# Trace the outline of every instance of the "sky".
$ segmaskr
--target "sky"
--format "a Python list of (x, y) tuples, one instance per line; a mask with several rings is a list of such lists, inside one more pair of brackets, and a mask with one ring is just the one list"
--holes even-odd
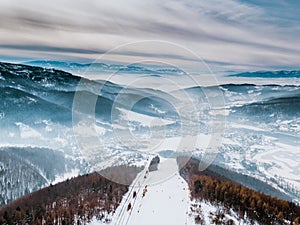
[(249, 1), (241, 0), (168, 0), (164, 1), (154, 0), (132, 0), (120, 1), (112, 0), (108, 1), (100, 0), (53, 0), (49, 1), (27, 0), (0, 0), (0, 61), (6, 61), (21, 62), (33, 60), (54, 60), (80, 62), (90, 62), (104, 55), (106, 60), (117, 62), (136, 62), (142, 57), (154, 61), (159, 61), (167, 58), (176, 65), (187, 65), (194, 60), (190, 53), (196, 55), (210, 65), (221, 67), (226, 70), (300, 69), (300, 2), (296, 0), (283, 1), (253, 0)]

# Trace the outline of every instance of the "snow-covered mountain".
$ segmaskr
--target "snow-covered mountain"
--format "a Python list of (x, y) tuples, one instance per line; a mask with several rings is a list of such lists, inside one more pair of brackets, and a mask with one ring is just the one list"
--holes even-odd
[[(159, 165), (158, 170), (147, 173), (147, 169), (140, 173), (136, 179), (128, 192), (124, 197), (120, 205), (117, 209), (110, 224), (127, 225), (137, 225), (141, 224), (150, 225), (155, 224), (192, 225), (196, 224), (195, 220), (200, 214), (203, 222), (199, 224), (212, 224), (213, 219), (220, 212), (224, 211), (226, 216), (223, 219), (224, 223), (229, 220), (233, 220), (235, 224), (251, 224), (249, 219), (245, 218), (239, 218), (236, 212), (232, 211), (228, 211), (220, 205), (203, 201), (194, 200), (190, 198), (190, 193), (188, 185), (184, 179), (176, 172), (171, 176), (165, 180), (154, 184), (153, 181), (158, 179), (164, 169)], [(89, 224), (103, 224), (96, 219)], [(171, 159), (169, 163), (176, 165), (175, 159)]]
[[(231, 170), (257, 178), (272, 185), (277, 188), (288, 193), (295, 202), (298, 202), (300, 197), (299, 168), (300, 162), (298, 157), (299, 153), (300, 111), (300, 90), (299, 86), (259, 85), (245, 84), (241, 85), (233, 84), (221, 85), (221, 87), (225, 101), (225, 107), (228, 115), (226, 117), (226, 128), (223, 133), (223, 138), (221, 146), (214, 162), (215, 163)], [(196, 105), (202, 103), (202, 98), (198, 95), (200, 87), (194, 87), (186, 90), (197, 101)], [(204, 150), (199, 149), (200, 159), (201, 154)]]
[[(229, 180), (220, 174), (209, 170), (199, 171), (197, 165), (198, 161), (194, 159), (182, 167), (180, 158), (156, 157), (144, 168), (122, 166), (113, 168), (107, 173), (113, 173), (130, 179), (130, 186), (115, 183), (96, 173), (82, 175), (42, 189), (0, 208), (0, 224), (18, 224), (24, 221), (30, 224), (51, 223), (57, 224), (120, 225), (151, 224), (172, 224), (176, 225), (187, 224), (200, 224), (204, 225), (215, 224), (289, 224), (293, 221), (297, 224), (300, 214), (300, 208), (293, 203), (273, 198), (257, 191), (252, 190)], [(153, 171), (153, 163), (158, 163)]]
[(40, 66), (46, 68), (54, 68), (69, 72), (73, 74), (84, 74), (89, 75), (106, 72), (113, 73), (117, 72), (123, 74), (149, 75), (156, 77), (160, 77), (164, 75), (164, 74), (181, 75), (186, 73), (182, 70), (173, 66), (165, 66), (152, 65), (148, 66), (142, 64), (126, 65), (111, 63), (96, 62), (94, 63), (75, 63), (69, 62), (53, 61), (41, 60), (39, 61), (33, 61), (25, 62), (24, 64), (32, 66)]
[[(89, 93), (98, 98), (96, 105), (97, 131), (104, 136), (105, 145), (111, 154), (111, 161), (108, 166), (127, 164), (131, 161), (135, 165), (138, 161), (145, 162), (147, 155), (134, 151), (124, 151), (124, 147), (118, 145), (117, 141), (113, 141), (112, 132), (111, 110), (117, 94), (123, 87), (104, 81), (104, 87), (101, 93), (91, 93), (89, 89), (77, 90), (77, 86), (81, 78), (62, 71), (51, 69), (4, 63), (0, 63), (0, 87), (1, 91), (0, 120), (0, 137), (1, 193), (1, 204), (5, 204), (14, 199), (45, 186), (78, 174), (89, 172), (94, 165), (79, 148), (74, 137), (72, 115), (72, 106), (75, 93)], [(166, 115), (166, 120), (170, 117), (176, 117), (170, 105), (161, 98), (155, 97), (152, 90), (127, 89), (127, 96), (140, 98), (141, 102), (134, 105), (134, 111), (128, 111), (125, 107), (115, 109), (116, 120), (123, 120), (127, 115), (133, 118), (131, 122), (132, 129), (148, 132), (147, 121), (151, 121), (157, 115), (157, 107), (163, 105), (164, 111), (159, 115)], [(85, 80), (93, 85), (103, 85), (100, 83)], [(120, 107), (127, 103), (121, 102)], [(162, 97), (168, 94), (161, 93)], [(145, 126), (140, 124), (146, 122)]]
[[(48, 149), (60, 152), (66, 158), (75, 161), (67, 172), (84, 167), (97, 170), (121, 164), (146, 165), (147, 159), (157, 154), (168, 155), (172, 157), (185, 153), (201, 159), (205, 154), (213, 128), (211, 123), (213, 116), (208, 94), (213, 95), (214, 91), (221, 93), (224, 100), (224, 107), (222, 112), (225, 117), (221, 144), (218, 149), (214, 163), (234, 171), (252, 176), (270, 184), (289, 195), (294, 201), (299, 201), (300, 180), (299, 175), (299, 139), (300, 115), (299, 106), (300, 86), (257, 85), (249, 84), (228, 84), (217, 87), (196, 87), (167, 92), (146, 88), (127, 87), (106, 81), (92, 81), (55, 69), (4, 63), (0, 63), (0, 87), (1, 91), (0, 120), (0, 145), (9, 150), (2, 151), (3, 157), (13, 157), (9, 147), (26, 147)], [(126, 73), (161, 76), (174, 73), (177, 77), (184, 74), (172, 68), (156, 68), (155, 71), (133, 66), (124, 68), (120, 64), (116, 70), (124, 69)], [(82, 106), (90, 99), (96, 99), (92, 115), (87, 107), (74, 107), (75, 96), (85, 97)], [(93, 122), (92, 129), (86, 131), (96, 131), (92, 136), (89, 132), (77, 133), (76, 126), (85, 121)], [(86, 135), (96, 138), (96, 148), (91, 145), (89, 140), (78, 144), (78, 135)], [(44, 174), (38, 173), (36, 182), (40, 183)], [(41, 166), (30, 163), (38, 172)], [(98, 69), (102, 69), (108, 65), (98, 65)], [(86, 144), (94, 148), (85, 148)], [(19, 193), (25, 193), (24, 189)], [(91, 116), (92, 120), (87, 120)]]
[[(192, 197), (188, 183), (190, 179), (186, 180), (182, 178), (177, 170), (167, 178), (161, 180), (167, 170), (172, 167), (177, 168), (176, 159), (170, 159), (162, 158), (162, 163), (158, 163), (158, 169), (154, 171), (150, 171), (147, 167), (138, 174), (136, 178), (130, 186), (128, 192), (124, 195), (120, 204), (114, 213), (109, 224), (116, 225), (134, 225), (143, 224), (147, 225), (158, 224), (189, 225), (200, 224), (204, 225), (217, 224), (250, 224), (267, 224), (269, 223), (259, 222), (246, 214), (242, 214), (241, 211), (234, 209), (223, 203), (215, 201), (211, 201)], [(106, 223), (94, 217), (88, 225), (104, 225)], [(273, 212), (268, 212), (269, 215), (265, 214), (266, 218), (271, 215), (276, 217)], [(278, 224), (288, 224), (291, 222), (287, 220)], [(259, 217), (262, 222), (264, 218)], [(229, 183), (228, 183), (225, 185), (233, 185)], [(213, 192), (215, 191), (213, 187)]]

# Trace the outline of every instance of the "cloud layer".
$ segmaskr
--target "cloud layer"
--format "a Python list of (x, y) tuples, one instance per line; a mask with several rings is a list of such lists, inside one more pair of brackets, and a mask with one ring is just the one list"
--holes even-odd
[[(107, 51), (120, 45), (130, 42), (148, 40), (160, 40), (175, 43), (190, 49), (207, 61), (220, 65), (226, 69), (249, 69), (277, 67), (281, 66), (294, 68), (299, 66), (300, 54), (299, 36), (300, 32), (299, 3), (295, 1), (278, 1), (274, 3), (267, 1), (261, 1), (213, 0), (209, 1), (187, 0), (168, 1), (148, 0), (143, 1), (131, 0), (126, 1), (78, 0), (74, 1), (66, 0), (39, 1), (35, 0), (1, 0), (0, 5), (0, 59), (60, 59), (77, 61), (82, 60), (92, 60)], [(165, 57), (172, 57), (175, 63), (187, 63), (189, 58), (186, 54), (175, 52), (167, 46), (161, 49), (153, 49), (145, 44), (144, 47), (134, 48), (127, 48), (114, 54), (110, 59), (118, 61), (133, 60), (140, 55), (146, 56), (152, 60), (158, 60)]]

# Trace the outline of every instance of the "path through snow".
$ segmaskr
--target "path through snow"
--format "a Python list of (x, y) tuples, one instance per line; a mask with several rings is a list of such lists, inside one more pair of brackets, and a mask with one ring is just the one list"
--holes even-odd
[[(195, 225), (195, 217), (200, 214), (203, 219), (204, 224), (208, 225), (211, 224), (211, 213), (216, 214), (221, 210), (225, 215), (225, 220), (231, 219), (234, 224), (248, 225), (253, 224), (247, 218), (241, 219), (236, 213), (231, 210), (229, 212), (223, 206), (217, 206), (205, 201), (191, 201), (189, 197), (189, 192), (188, 185), (184, 179), (179, 175), (177, 165), (175, 159), (162, 159), (161, 163), (159, 163), (157, 171), (147, 172), (148, 166), (141, 172), (138, 175), (123, 198), (121, 203), (112, 217), (111, 225), (170, 225)], [(108, 225), (95, 219), (88, 225)], [(192, 211), (191, 207), (192, 205), (196, 211)]]
[[(157, 171), (147, 172), (146, 169), (140, 173), (134, 182), (129, 191), (123, 199), (115, 214), (111, 223), (113, 225), (146, 225), (163, 224), (182, 225), (187, 224), (188, 218), (188, 210), (190, 205), (188, 185), (182, 178), (177, 171), (177, 167), (175, 159), (169, 159), (163, 163), (160, 163)], [(173, 171), (173, 175), (167, 177), (163, 177), (171, 171)], [(128, 205), (132, 205), (128, 211)], [(134, 197), (134, 192), (136, 193), (136, 197)]]

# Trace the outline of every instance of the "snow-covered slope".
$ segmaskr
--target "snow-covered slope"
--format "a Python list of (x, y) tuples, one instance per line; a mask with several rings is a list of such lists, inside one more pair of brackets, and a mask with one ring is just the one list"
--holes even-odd
[[(287, 200), (292, 200), (299, 203), (300, 195), (299, 158), (300, 128), (300, 103), (299, 99), (300, 93), (300, 87), (291, 85), (283, 86), (277, 85), (229, 84), (220, 86), (223, 93), (225, 102), (225, 106), (228, 113), (226, 117), (226, 129), (224, 129), (222, 143), (216, 156), (214, 163), (242, 174), (246, 174), (267, 183), (284, 192), (291, 197)], [(195, 101), (195, 105), (201, 105), (203, 96), (199, 95), (201, 87), (185, 89), (192, 97)], [(200, 153), (206, 150), (201, 147), (193, 153)]]
[[(171, 176), (165, 178), (166, 170), (174, 169), (177, 165), (175, 159), (173, 159), (158, 166), (158, 170), (149, 172), (147, 167), (141, 172), (138, 175), (131, 186), (128, 193), (124, 196), (120, 205), (114, 214), (110, 224), (127, 225), (138, 225), (142, 224), (146, 225), (161, 224), (166, 224), (179, 225), (186, 224), (190, 201), (189, 198), (189, 192), (187, 184), (179, 174), (178, 172), (174, 172)], [(90, 224), (103, 224), (99, 221), (94, 221)]]
[(35, 191), (41, 188), (64, 180), (71, 177), (74, 177), (84, 171), (84, 167), (80, 162), (66, 156), (63, 152), (45, 148), (21, 147), (0, 147), (0, 206), (31, 192)]
[(229, 210), (224, 207), (220, 205), (216, 205), (209, 202), (204, 201), (192, 200), (187, 219), (187, 225), (192, 225), (199, 224), (203, 225), (220, 224), (243, 225), (258, 225), (258, 223), (254, 221), (250, 221), (250, 219), (246, 217), (244, 218), (240, 218), (238, 214), (239, 213), (237, 213), (231, 209)]
[[(227, 210), (222, 206), (203, 201), (191, 200), (190, 197), (190, 191), (186, 182), (179, 174), (176, 170), (177, 166), (175, 159), (168, 159), (158, 165), (158, 170), (149, 172), (147, 168), (140, 172), (114, 214), (110, 223), (112, 225), (152, 225), (161, 224), (184, 225), (191, 225), (198, 224), (196, 219), (200, 214), (204, 225), (210, 225), (212, 222), (219, 214), (224, 213), (225, 217), (221, 219), (223, 222), (232, 221), (232, 224), (251, 224), (247, 218), (239, 218), (236, 212), (232, 210)], [(88, 225), (101, 225), (106, 224), (103, 222), (95, 219)], [(165, 175), (174, 169), (175, 169), (173, 174), (169, 176)]]
[[(112, 221), (112, 224), (127, 225), (137, 225), (142, 224), (146, 225), (161, 224), (169, 224), (178, 225), (185, 224), (187, 217), (187, 213), (189, 206), (189, 191), (186, 183), (179, 175), (177, 171), (171, 177), (164, 177), (165, 172), (163, 166), (164, 165), (159, 165), (157, 171), (148, 172), (143, 171), (132, 186), (130, 191), (124, 199), (119, 208), (116, 212)], [(175, 167), (177, 165), (174, 158), (172, 163)], [(137, 195), (134, 197), (134, 192)]]
[[(222, 134), (223, 138), (215, 158), (215, 163), (232, 170), (258, 178), (289, 194), (292, 199), (299, 201), (300, 191), (299, 164), (300, 166), (299, 148), (300, 106), (299, 102), (300, 90), (299, 86), (292, 85), (288, 86), (241, 84), (228, 84), (217, 87), (206, 87), (206, 93), (203, 87), (195, 87), (169, 92), (165, 92), (154, 89), (124, 86), (105, 81), (96, 81), (85, 80), (87, 86), (77, 86), (82, 78), (59, 70), (4, 63), (0, 63), (0, 99), (2, 103), (0, 107), (0, 145), (5, 147), (10, 146), (31, 146), (62, 151), (66, 157), (80, 163), (86, 161), (97, 170), (112, 166), (123, 164), (143, 164), (151, 154), (165, 151), (169, 151), (173, 157), (186, 150), (201, 160), (204, 154), (211, 139), (213, 124), (209, 101), (205, 94), (213, 90), (219, 90), (224, 95), (226, 120), (226, 128)], [(82, 146), (78, 147), (73, 128), (86, 120), (80, 120), (73, 124), (72, 115), (74, 97), (77, 93), (97, 99), (92, 115), (87, 116), (84, 108), (79, 112), (83, 118), (95, 117), (91, 124), (85, 123), (88, 132), (79, 126), (80, 132), (76, 134), (83, 139)], [(124, 68), (122, 66), (115, 69), (136, 75), (141, 74), (150, 76), (154, 72), (144, 68), (134, 66)], [(170, 70), (166, 68), (155, 73), (160, 76), (173, 74), (172, 79), (180, 75), (181, 71)], [(97, 142), (91, 144), (90, 138), (93, 134)], [(98, 92), (92, 90), (94, 86), (97, 91), (100, 84), (102, 90)], [(100, 64), (98, 69), (102, 70), (106, 65)], [(84, 149), (89, 144), (97, 147)]]

